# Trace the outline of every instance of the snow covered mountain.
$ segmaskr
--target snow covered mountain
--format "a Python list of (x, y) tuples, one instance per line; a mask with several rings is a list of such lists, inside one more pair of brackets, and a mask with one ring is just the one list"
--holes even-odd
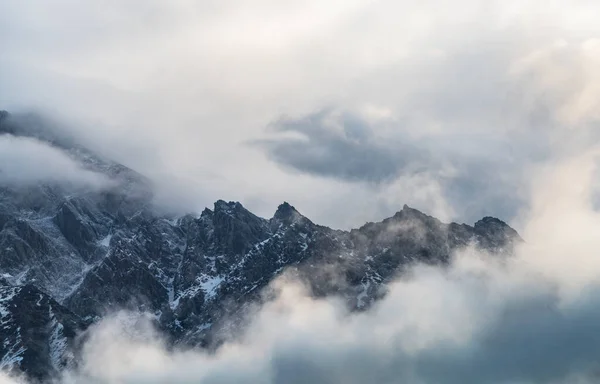
[(109, 312), (125, 308), (153, 313), (158, 326), (177, 344), (196, 346), (215, 346), (225, 337), (224, 320), (233, 318), (249, 304), (260, 299), (259, 292), (286, 269), (308, 283), (315, 296), (342, 295), (353, 310), (363, 310), (384, 293), (386, 284), (411, 263), (447, 264), (454, 250), (472, 243), (492, 253), (509, 254), (519, 235), (505, 223), (488, 216), (473, 225), (447, 224), (407, 206), (390, 218), (349, 231), (336, 230), (315, 224), (287, 203), (281, 204), (271, 219), (264, 219), (254, 215), (237, 202), (218, 201), (199, 215), (191, 214), (175, 218), (157, 212), (152, 203), (152, 188), (150, 182), (134, 171), (97, 155), (26, 120), (14, 118), (0, 111), (0, 135), (30, 138), (60, 151), (88, 171), (103, 175), (111, 183), (99, 189), (54, 182), (20, 185), (0, 182), (0, 336), (2, 340), (0, 369), (21, 370), (36, 378), (48, 377), (73, 363), (77, 334)]

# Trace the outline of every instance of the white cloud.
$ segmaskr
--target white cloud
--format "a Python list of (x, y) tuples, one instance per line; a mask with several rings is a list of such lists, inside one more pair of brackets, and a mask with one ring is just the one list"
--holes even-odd
[(107, 187), (111, 183), (107, 176), (85, 169), (76, 161), (61, 150), (41, 141), (31, 138), (16, 137), (8, 134), (0, 135), (0, 185), (19, 186), (29, 186), (44, 183), (68, 183), (77, 187), (86, 187), (97, 189)]
[[(269, 216), (280, 201), (289, 200), (317, 222), (344, 228), (390, 215), (404, 203), (418, 205), (413, 197), (391, 204), (374, 197), (369, 206), (358, 198), (372, 193), (372, 185), (351, 185), (308, 175), (301, 177), (280, 168), (247, 142), (263, 137), (265, 126), (283, 116), (304, 116), (331, 106), (363, 116), (374, 125), (378, 138), (419, 140), (445, 154), (449, 147), (471, 154), (476, 162), (504, 155), (497, 163), (509, 164), (512, 176), (489, 182), (506, 184), (498, 188), (527, 190), (529, 176), (524, 171), (562, 148), (564, 142), (578, 141), (567, 133), (578, 127), (579, 135), (598, 142), (590, 125), (597, 123), (597, 24), (593, 17), (599, 6), (591, 1), (435, 1), (319, 1), (297, 2), (261, 0), (250, 5), (244, 2), (187, 1), (81, 2), (59, 0), (49, 9), (41, 4), (8, 0), (0, 5), (0, 43), (3, 53), (0, 62), (0, 105), (7, 109), (41, 108), (65, 116), (87, 144), (153, 178), (161, 185), (183, 186), (167, 190), (189, 191), (188, 196), (176, 198), (189, 210), (211, 205), (218, 198), (240, 200), (261, 215)], [(441, 191), (456, 219), (471, 221), (483, 213), (512, 219), (516, 208), (503, 205), (497, 197), (481, 196), (458, 200)], [(329, 210), (331, 195), (344, 195), (349, 188), (358, 197), (347, 196), (351, 205), (366, 206), (361, 215)], [(375, 194), (389, 199), (393, 191), (381, 184)], [(491, 145), (489, 138), (511, 144), (508, 150)], [(310, 192), (317, 188), (329, 192), (325, 197)]]

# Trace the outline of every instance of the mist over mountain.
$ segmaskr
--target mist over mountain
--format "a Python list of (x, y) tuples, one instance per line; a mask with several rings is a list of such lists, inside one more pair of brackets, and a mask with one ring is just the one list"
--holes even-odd
[(594, 1), (488, 0), (363, 0), (145, 1), (2, 0), (0, 8), (0, 384), (233, 384), (244, 382), (263, 384), (594, 384), (599, 381), (600, 329), (600, 44), (599, 3)]
[[(336, 230), (315, 224), (286, 202), (282, 203), (270, 219), (259, 218), (237, 202), (216, 201), (212, 209), (176, 217), (165, 215), (155, 204), (150, 183), (135, 171), (99, 156), (69, 140), (55, 136), (47, 130), (38, 130), (2, 111), (0, 122), (0, 142), (17, 149), (12, 153), (3, 152), (0, 185), (0, 272), (2, 276), (2, 368), (14, 371), (21, 370), (36, 379), (52, 377), (77, 363), (76, 336), (108, 315), (124, 309), (152, 315), (152, 320), (172, 345), (213, 349), (244, 331), (245, 311), (265, 300), (261, 293), (283, 273), (291, 274), (307, 285), (313, 297), (341, 296), (350, 311), (365, 311), (385, 295), (387, 285), (411, 266), (419, 263), (447, 266), (454, 252), (470, 245), (504, 258), (513, 253), (515, 244), (522, 240), (515, 231), (499, 219), (486, 217), (472, 225), (444, 223), (406, 205), (392, 217), (348, 231)], [(32, 168), (18, 162), (19, 176), (12, 176), (11, 167), (20, 160), (31, 160)]]

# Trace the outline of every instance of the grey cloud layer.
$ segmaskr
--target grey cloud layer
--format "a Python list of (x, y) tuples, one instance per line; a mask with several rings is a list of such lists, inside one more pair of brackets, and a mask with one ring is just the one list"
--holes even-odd
[(382, 191), (401, 176), (423, 174), (438, 183), (444, 199), (453, 209), (452, 219), (471, 221), (482, 215), (498, 215), (508, 220), (514, 219), (526, 201), (532, 167), (583, 151), (599, 141), (597, 125), (600, 121), (592, 106), (596, 104), (592, 96), (600, 93), (596, 71), (588, 67), (600, 59), (600, 46), (595, 39), (565, 41), (559, 40), (537, 49), (521, 51), (516, 41), (522, 31), (517, 27), (503, 35), (485, 32), (470, 45), (450, 48), (427, 57), (407, 58), (403, 67), (384, 68), (350, 89), (357, 100), (371, 100), (372, 104), (353, 109), (329, 109), (274, 121), (271, 126), (271, 137), (262, 143), (268, 157), (279, 165), (313, 175), (352, 182), (376, 183)]
[[(239, 200), (266, 217), (282, 200), (291, 200), (316, 221), (346, 228), (390, 215), (405, 203), (423, 208), (437, 206), (430, 213), (468, 222), (481, 213), (511, 218), (522, 201), (502, 201), (505, 190), (526, 193), (530, 165), (562, 155), (559, 143), (570, 142), (572, 151), (577, 152), (571, 129), (598, 121), (598, 63), (597, 22), (591, 17), (599, 8), (594, 2), (486, 1), (462, 0), (459, 4), (442, 1), (404, 2), (390, 1), (336, 0), (303, 2), (260, 0), (250, 6), (244, 2), (178, 1), (139, 1), (122, 4), (81, 3), (60, 0), (42, 14), (43, 1), (26, 7), (20, 1), (9, 0), (0, 4), (0, 83), (0, 102), (4, 109), (38, 107), (58, 113), (77, 123), (76, 134), (97, 149), (151, 177), (188, 210), (200, 210), (220, 198)], [(288, 168), (280, 169), (246, 142), (264, 139), (264, 128), (284, 115), (299, 120), (285, 130), (303, 129), (309, 143), (300, 144), (280, 139), (268, 145), (270, 157)], [(318, 114), (327, 105), (344, 112), (347, 137), (319, 131)], [(452, 182), (439, 184), (437, 177), (441, 166), (445, 176), (457, 171)], [(395, 124), (373, 124), (381, 118), (389, 118)], [(522, 169), (518, 176), (508, 175), (509, 170)], [(291, 167), (302, 170), (303, 174), (287, 172)], [(326, 196), (337, 196), (337, 206)], [(319, 195), (308, 193), (315, 190), (328, 191)], [(598, 142), (597, 134), (585, 138)], [(300, 122), (313, 128), (297, 128)]]
[[(489, 152), (470, 154), (468, 149), (461, 151), (462, 146), (485, 146), (484, 137), (466, 135), (461, 139), (468, 142), (459, 143), (460, 135), (448, 134), (449, 143), (438, 137), (414, 139), (399, 126), (391, 137), (377, 137), (381, 122), (370, 122), (358, 115), (332, 110), (325, 110), (297, 119), (282, 119), (270, 127), (278, 136), (257, 143), (263, 147), (270, 159), (283, 166), (313, 175), (351, 182), (363, 182), (379, 185), (393, 182), (403, 175), (426, 174), (440, 182), (444, 196), (452, 205), (461, 209), (461, 217), (469, 221), (494, 212), (500, 212), (508, 219), (513, 217), (524, 202), (517, 189), (520, 183), (519, 174), (527, 153), (518, 153), (508, 142), (495, 142)], [(298, 137), (285, 137), (290, 133), (296, 133)], [(401, 124), (397, 122), (383, 122), (388, 125)], [(524, 151), (533, 151), (528, 146)]]

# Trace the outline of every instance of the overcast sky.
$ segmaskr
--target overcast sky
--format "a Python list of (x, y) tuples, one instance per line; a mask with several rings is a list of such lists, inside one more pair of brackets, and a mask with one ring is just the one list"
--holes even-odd
[[(0, 2), (0, 110), (37, 111), (64, 122), (64, 129), (87, 145), (134, 168), (156, 180), (163, 203), (185, 210), (200, 210), (220, 198), (239, 201), (262, 216), (270, 217), (279, 203), (287, 200), (316, 222), (346, 228), (391, 215), (406, 203), (446, 220), (472, 221), (484, 215), (499, 216), (517, 227), (526, 242), (518, 245), (515, 256), (499, 264), (472, 249), (462, 250), (447, 269), (418, 266), (413, 273), (391, 284), (388, 295), (370, 311), (350, 317), (334, 298), (314, 301), (297, 285), (281, 279), (273, 284), (280, 296), (252, 314), (250, 330), (240, 342), (230, 342), (210, 357), (200, 351), (167, 351), (151, 330), (143, 341), (130, 332), (131, 319), (126, 314), (109, 317), (92, 328), (80, 372), (68, 373), (61, 383), (265, 383), (389, 383), (585, 384), (598, 383), (600, 247), (600, 128), (600, 5), (597, 0), (447, 0), (348, 0), (88, 1), (4, 0)], [(60, 151), (52, 150), (32, 139), (0, 139), (0, 160), (12, 164), (0, 179), (28, 183), (49, 178), (75, 183), (104, 185), (98, 176), (72, 166)]]
[(598, 141), (596, 124), (600, 114), (600, 27), (596, 19), (600, 8), (596, 1), (429, 0), (415, 1), (379, 0), (259, 0), (249, 1), (176, 0), (82, 1), (8, 0), (0, 2), (0, 110), (42, 112), (60, 120), (86, 144), (155, 179), (165, 200), (184, 210), (199, 210), (218, 199), (237, 200), (261, 216), (270, 217), (280, 202), (287, 200), (316, 222), (346, 229), (389, 216), (407, 204), (444, 219), (471, 222), (485, 215), (495, 215), (518, 226), (520, 213), (527, 205), (533, 168), (558, 160)]

